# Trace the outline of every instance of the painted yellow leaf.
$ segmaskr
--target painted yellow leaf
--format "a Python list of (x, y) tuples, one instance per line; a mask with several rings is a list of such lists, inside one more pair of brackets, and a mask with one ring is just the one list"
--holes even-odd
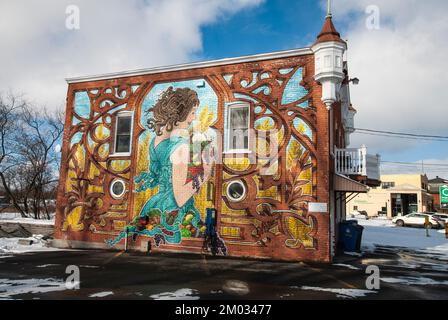
[(67, 174), (66, 185), (66, 192), (69, 192), (73, 190), (72, 186), (73, 182), (72, 178), (76, 178), (76, 174), (74, 170), (73, 169), (69, 169)]
[(274, 124), (270, 118), (264, 118), (266, 119), (256, 125), (256, 129), (259, 130), (265, 131), (272, 130), (274, 128)]
[(214, 120), (214, 115), (209, 109), (208, 105), (206, 105), (201, 112), (198, 119), (197, 123), (195, 127), (195, 130), (200, 132), (202, 133), (206, 132), (209, 127), (213, 124)]
[(111, 168), (116, 171), (122, 171), (126, 169), (130, 166), (130, 161), (128, 160), (114, 160), (116, 161), (111, 161)]
[(293, 161), (299, 159), (303, 152), (301, 144), (297, 141), (296, 140), (292, 140), (290, 145), (289, 148), (287, 156), (287, 168), (291, 168)]
[(314, 226), (313, 225), (313, 220), (310, 216), (307, 224), (299, 219), (292, 217), (287, 217), (286, 223), (288, 231), (292, 239), (287, 239), (285, 242), (286, 246), (293, 248), (297, 248), (301, 244), (307, 249), (314, 248), (314, 241), (310, 234), (313, 230)]
[(67, 231), (68, 229), (69, 228), (74, 231), (78, 232), (83, 230), (84, 229), (84, 225), (80, 220), (82, 211), (82, 207), (78, 206), (73, 209), (72, 210), (67, 216), (66, 220), (63, 224), (63, 231)]
[(83, 172), (85, 168), (85, 152), (82, 146), (78, 144), (76, 148), (75, 155), (75, 157), (78, 163), (78, 165), (81, 171)]
[(98, 148), (98, 152), (100, 156), (100, 157), (105, 158), (109, 155), (109, 146), (108, 144), (104, 144), (102, 145)]
[(100, 140), (104, 140), (108, 138), (110, 134), (109, 130), (103, 125), (99, 125), (95, 130), (95, 134), (98, 139)]
[(305, 127), (303, 123), (300, 123), (298, 127), (296, 128), (299, 133), (303, 134), (305, 131)]

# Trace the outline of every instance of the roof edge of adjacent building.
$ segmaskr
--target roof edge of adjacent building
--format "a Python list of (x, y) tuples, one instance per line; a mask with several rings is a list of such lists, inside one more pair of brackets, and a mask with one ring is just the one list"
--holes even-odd
[(306, 55), (314, 54), (310, 47), (306, 47), (302, 48), (251, 55), (220, 59), (181, 64), (172, 65), (148, 68), (126, 71), (117, 72), (86, 76), (74, 77), (67, 78), (65, 79), (68, 84), (92, 81), (107, 80), (126, 77), (139, 76), (160, 73), (203, 68), (221, 66), (225, 65), (260, 61)]

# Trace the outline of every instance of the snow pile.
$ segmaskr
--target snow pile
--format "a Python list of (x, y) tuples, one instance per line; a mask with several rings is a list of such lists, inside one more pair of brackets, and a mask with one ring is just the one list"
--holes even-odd
[(100, 298), (104, 297), (115, 294), (111, 291), (104, 291), (106, 292), (101, 292), (89, 295), (90, 298)]
[(337, 263), (332, 265), (335, 266), (347, 268), (353, 270), (361, 270), (360, 268), (347, 264)]
[(65, 282), (61, 279), (47, 278), (49, 279), (26, 279), (22, 280), (0, 279), (0, 299), (10, 298), (13, 296), (23, 294), (27, 294), (44, 293), (58, 291), (62, 291), (66, 290)]
[(372, 290), (354, 289), (349, 289), (339, 288), (341, 289), (315, 287), (303, 286), (299, 289), (306, 290), (308, 290), (326, 292), (335, 293), (337, 298), (353, 298), (364, 297), (368, 294), (377, 293), (377, 292)]
[(61, 249), (52, 248), (48, 246), (49, 243), (45, 240), (44, 240), (42, 235), (34, 235), (28, 238), (23, 238), (34, 242), (30, 245), (23, 245), (18, 243), (21, 238), (0, 238), (0, 257), (2, 254), (15, 253), (33, 252), (40, 251), (57, 251)]
[(423, 251), (430, 254), (438, 254), (447, 259), (448, 259), (448, 239), (446, 239), (444, 234), (433, 229), (429, 230), (430, 237), (426, 237), (426, 229), (420, 228), (396, 227), (390, 220), (380, 219), (370, 219), (368, 220), (358, 220), (358, 223), (364, 227), (362, 239), (362, 246), (364, 250), (369, 251), (373, 250), (377, 246), (390, 246), (406, 248)]
[(187, 288), (185, 289), (181, 289), (177, 290), (174, 292), (168, 292), (157, 294), (156, 294), (149, 296), (155, 300), (198, 300), (200, 296), (193, 296), (198, 293), (198, 291), (193, 289), (189, 289)]
[(21, 223), (25, 224), (44, 225), (54, 225), (55, 221), (54, 214), (49, 215), (53, 218), (49, 220), (43, 219), (39, 220), (31, 218), (22, 218), (20, 214), (21, 213), (14, 212), (12, 213), (0, 213), (0, 222), (9, 223)]
[(371, 218), (367, 220), (365, 219), (352, 219), (354, 220), (358, 220), (358, 224), (359, 224), (363, 226), (382, 227), (388, 227), (386, 228), (396, 227), (396, 226), (391, 220), (382, 218)]
[(430, 278), (422, 277), (399, 277), (395, 278), (381, 278), (381, 281), (383, 281), (388, 283), (392, 283), (408, 285), (448, 285), (448, 281), (444, 280), (445, 281), (438, 281)]

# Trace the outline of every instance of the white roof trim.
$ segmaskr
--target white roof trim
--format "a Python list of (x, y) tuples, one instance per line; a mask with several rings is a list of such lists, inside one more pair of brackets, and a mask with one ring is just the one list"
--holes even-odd
[(303, 48), (299, 49), (295, 49), (261, 54), (222, 59), (182, 64), (150, 68), (119, 72), (88, 76), (65, 78), (68, 84), (81, 82), (103, 80), (126, 77), (136, 76), (160, 73), (177, 71), (191, 69), (219, 66), (239, 63), (252, 62), (280, 58), (312, 54), (314, 52), (309, 48)]

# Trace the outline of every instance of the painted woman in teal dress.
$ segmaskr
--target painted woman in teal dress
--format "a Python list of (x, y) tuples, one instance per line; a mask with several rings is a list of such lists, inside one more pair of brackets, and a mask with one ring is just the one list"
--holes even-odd
[(193, 176), (189, 170), (190, 158), (190, 146), (189, 137), (181, 134), (187, 132), (196, 116), (199, 100), (196, 92), (187, 88), (174, 90), (171, 86), (161, 96), (153, 108), (149, 110), (153, 115), (148, 121), (148, 127), (155, 132), (156, 136), (150, 141), (149, 152), (150, 166), (149, 171), (142, 173), (133, 180), (137, 185), (136, 192), (140, 192), (158, 187), (158, 192), (147, 201), (136, 218), (128, 225), (124, 231), (113, 240), (106, 241), (111, 247), (129, 235), (133, 235), (134, 241), (137, 235), (143, 235), (153, 237), (157, 246), (163, 243), (170, 243), (177, 244), (181, 242), (182, 236), (197, 237), (203, 227), (199, 211), (195, 207), (193, 196), (210, 177), (213, 164), (211, 160), (213, 153), (210, 149), (202, 152), (202, 168), (194, 170)]

